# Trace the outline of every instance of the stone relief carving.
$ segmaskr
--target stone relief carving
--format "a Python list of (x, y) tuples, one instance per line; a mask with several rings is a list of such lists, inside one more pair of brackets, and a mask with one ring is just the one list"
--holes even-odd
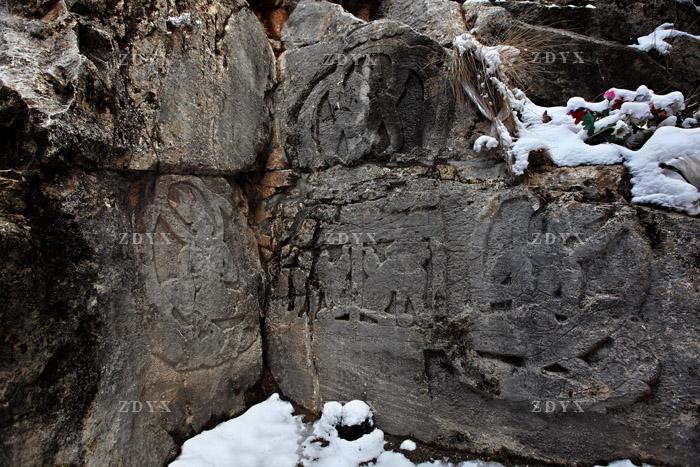
[[(532, 200), (517, 197), (504, 200), (490, 219), (475, 231), (471, 240), (477, 264), (468, 274), (471, 282), (485, 284), (476, 292), (468, 339), (473, 353), (457, 358), (455, 365), (462, 369), (466, 385), (497, 398), (516, 401), (526, 401), (539, 398), (572, 399), (585, 402), (589, 409), (603, 410), (632, 404), (650, 395), (659, 376), (659, 363), (640, 335), (652, 340), (636, 317), (648, 290), (648, 266), (641, 253), (649, 247), (636, 233), (605, 225), (610, 212), (588, 213), (589, 219), (577, 220), (579, 226), (588, 225), (585, 232), (572, 232), (559, 213), (538, 212), (532, 208)], [(531, 240), (545, 234), (542, 229), (556, 232), (549, 244)]]
[[(312, 292), (320, 296), (317, 314), (312, 314), (317, 335), (316, 348), (321, 370), (336, 374), (323, 355), (342, 338), (357, 356), (369, 348), (409, 360), (416, 370), (429, 367), (429, 362), (421, 362), (415, 353), (447, 360), (465, 389), (499, 400), (528, 403), (533, 400), (551, 399), (580, 401), (590, 411), (631, 405), (651, 395), (659, 376), (659, 362), (644, 340), (635, 342), (631, 337), (647, 335), (641, 324), (633, 321), (647, 288), (648, 265), (633, 251), (644, 251), (645, 242), (634, 233), (616, 234), (613, 230), (596, 236), (609, 213), (591, 213), (592, 219), (575, 221), (590, 227), (588, 232), (568, 232), (566, 224), (557, 224), (557, 213), (538, 212), (528, 197), (515, 197), (498, 201), (490, 208), (490, 219), (477, 225), (469, 236), (461, 236), (451, 229), (468, 230), (460, 219), (450, 221), (442, 233), (452, 239), (452, 244), (442, 238), (421, 238), (409, 233), (402, 238), (392, 238), (390, 225), (373, 240), (321, 246), (312, 273)], [(465, 262), (448, 269), (444, 245), (466, 252)], [(559, 242), (541, 243), (532, 240), (546, 228), (557, 231)], [(471, 293), (458, 303), (447, 299), (447, 283), (453, 291), (463, 288)], [(379, 342), (368, 344), (376, 326), (390, 327)], [(375, 367), (373, 356), (355, 357), (354, 364)], [(620, 270), (621, 284), (596, 279)], [(434, 334), (447, 329), (441, 323), (460, 320), (444, 337)], [(600, 257), (606, 257), (607, 274), (590, 270), (601, 265)], [(439, 218), (429, 215), (426, 224), (442, 222)], [(357, 234), (346, 234), (347, 239), (364, 237)], [(351, 227), (334, 225), (329, 228), (341, 230)], [(430, 385), (430, 374), (423, 377)]]
[(298, 152), (300, 164), (304, 166), (324, 165), (329, 162), (350, 163), (367, 155), (382, 156), (397, 153), (406, 153), (430, 143), (431, 138), (441, 137), (441, 126), (437, 122), (448, 109), (439, 109), (431, 95), (442, 90), (436, 84), (440, 50), (434, 50), (412, 37), (415, 43), (408, 47), (396, 38), (396, 34), (407, 34), (404, 30), (385, 35), (372, 33), (373, 25), (356, 31), (334, 56), (350, 58), (346, 60), (324, 60), (320, 70), (312, 77), (308, 87), (310, 91), (303, 94), (295, 104), (292, 115), (300, 129)]
[(404, 242), (396, 240), (379, 243), (344, 245), (324, 248), (320, 254), (315, 269), (319, 282), (325, 284), (318, 319), (327, 318), (329, 311), (336, 320), (353, 321), (357, 320), (375, 324), (409, 327), (415, 325), (418, 318), (428, 319), (436, 303), (435, 298), (444, 295), (444, 275), (433, 280), (432, 249), (437, 243), (429, 241), (414, 241)]
[(219, 184), (224, 187), (221, 195), (197, 177), (162, 176), (156, 183), (153, 200), (145, 211), (144, 227), (156, 236), (166, 235), (171, 241), (144, 246), (144, 268), (147, 281), (147, 293), (157, 313), (152, 317), (150, 329), (153, 339), (153, 353), (178, 370), (187, 370), (217, 366), (235, 357), (250, 346), (257, 336), (257, 332), (252, 332), (257, 316), (251, 321), (240, 301), (241, 295), (245, 296), (245, 284), (232, 245), (241, 234), (230, 202), (231, 190), (225, 182)]

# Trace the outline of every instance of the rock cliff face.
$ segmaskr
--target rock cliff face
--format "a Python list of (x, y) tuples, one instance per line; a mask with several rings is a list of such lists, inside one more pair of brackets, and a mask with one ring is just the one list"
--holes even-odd
[(473, 141), (490, 126), (475, 109), (454, 98), (447, 70), (452, 36), (476, 28), (496, 41), (512, 29), (547, 38), (544, 73), (525, 78), (529, 96), (541, 104), (560, 104), (574, 94), (591, 99), (608, 87), (679, 89), (690, 95), (697, 84), (698, 41), (677, 41), (670, 59), (646, 54), (625, 45), (671, 19), (682, 29), (698, 35), (696, 9), (671, 0), (654, 2), (564, 2), (557, 8), (507, 1), (492, 5), (435, 0), (362, 2), (290, 1), (200, 1), (5, 0), (0, 6), (0, 272), (3, 355), (0, 361), (0, 465), (161, 465), (174, 457), (183, 439), (241, 411), (272, 381), (287, 398), (314, 412), (327, 400), (366, 399), (382, 429), (447, 449), (531, 462), (587, 465), (608, 459), (633, 458), (656, 464), (692, 465), (698, 448), (698, 349), (700, 297), (700, 221), (694, 217), (630, 203), (628, 176), (623, 167), (534, 168), (524, 178), (512, 179), (500, 155), (473, 152)]
[(275, 81), (275, 58), (263, 29), (246, 2), (189, 2), (174, 9), (163, 2), (54, 2), (3, 5), (1, 23), (2, 91), (3, 234), (3, 339), (2, 389), (3, 465), (160, 465), (173, 456), (183, 440), (208, 424), (245, 408), (245, 393), (259, 380), (263, 365), (260, 319), (264, 295), (264, 274), (249, 219), (244, 172), (254, 170), (265, 155), (271, 133), (270, 93)]

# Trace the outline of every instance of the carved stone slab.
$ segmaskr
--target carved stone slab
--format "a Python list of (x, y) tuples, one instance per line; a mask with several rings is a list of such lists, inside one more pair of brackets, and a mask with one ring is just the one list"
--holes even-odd
[[(620, 446), (677, 446), (675, 454), (654, 450), (654, 456), (683, 464), (690, 434), (685, 415), (693, 410), (695, 387), (683, 369), (693, 367), (693, 351), (681, 350), (697, 340), (698, 330), (688, 313), (700, 303), (692, 263), (673, 256), (677, 244), (692, 245), (700, 225), (673, 214), (661, 214), (653, 223), (664, 226), (664, 237), (650, 229), (640, 209), (613, 204), (586, 205), (565, 198), (547, 201), (524, 188), (505, 188), (498, 191), (422, 176), (419, 169), (398, 170), (377, 183), (383, 167), (364, 167), (329, 171), (303, 176), (305, 203), (290, 199), (282, 210), (295, 218), (286, 246), (282, 248), (266, 320), (270, 366), (284, 393), (313, 410), (326, 400), (364, 398), (373, 406), (377, 420), (388, 432), (446, 446), (491, 453), (504, 449), (545, 460), (567, 461), (634, 456), (634, 448), (620, 451)], [(669, 284), (669, 270), (678, 278)]]
[(144, 229), (155, 241), (144, 243), (142, 269), (146, 282), (148, 298), (155, 312), (150, 325), (154, 355), (179, 371), (216, 367), (236, 357), (247, 349), (259, 338), (258, 319), (259, 304), (255, 295), (257, 277), (251, 267), (257, 262), (249, 248), (254, 246), (246, 232), (245, 220), (239, 210), (240, 196), (222, 179), (203, 180), (196, 177), (162, 176), (155, 182), (152, 198), (145, 210), (142, 219)]
[(360, 23), (345, 34), (301, 48), (292, 48), (284, 54), (282, 64), (282, 88), (276, 97), (286, 149), (294, 162), (301, 167), (319, 168), (337, 163), (354, 164), (363, 159), (382, 160), (391, 157), (399, 159), (434, 158), (447, 136), (447, 119), (453, 108), (447, 81), (440, 71), (446, 53), (438, 44), (398, 23)]

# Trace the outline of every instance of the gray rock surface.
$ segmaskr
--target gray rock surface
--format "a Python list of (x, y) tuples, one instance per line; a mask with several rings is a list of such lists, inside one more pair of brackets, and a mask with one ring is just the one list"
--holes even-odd
[[(700, 300), (696, 254), (700, 237), (699, 220), (631, 204), (623, 167), (542, 169), (512, 186), (498, 160), (449, 149), (466, 145), (457, 135), (460, 122), (469, 122), (464, 134), (479, 133), (476, 115), (442, 103), (442, 94), (429, 92), (432, 75), (419, 75), (424, 93), (409, 107), (422, 117), (420, 131), (433, 144), (394, 145), (381, 152), (373, 149), (376, 120), (397, 106), (381, 94), (408, 95), (394, 85), (395, 68), (317, 63), (320, 50), (355, 54), (357, 37), (371, 36), (366, 51), (383, 50), (389, 63), (431, 63), (437, 66), (447, 58), (427, 41), (391, 21), (376, 21), (337, 36), (319, 36), (317, 44), (287, 42), (276, 104), (286, 153), (300, 179), (280, 197), (265, 200), (266, 216), (260, 227), (271, 241), (269, 267), (272, 283), (265, 316), (267, 363), (283, 393), (310, 410), (319, 410), (324, 401), (360, 398), (372, 404), (378, 425), (390, 433), (445, 447), (484, 455), (546, 463), (591, 465), (604, 459), (635, 458), (654, 464), (690, 465), (697, 440), (695, 413), (698, 323), (693, 314)], [(532, 31), (559, 35), (604, 57), (612, 73), (607, 81), (555, 67), (556, 78), (536, 84), (534, 94), (539, 100), (562, 103), (561, 93), (595, 94), (594, 89), (626, 81), (631, 88), (650, 79), (670, 83), (653, 61), (624, 46), (567, 32), (522, 24)], [(476, 17), (473, 23), (498, 28), (498, 22)], [(492, 10), (503, 22), (514, 24), (502, 8)], [(349, 134), (352, 144), (333, 148)], [(411, 50), (411, 61), (404, 59), (404, 47)], [(351, 108), (352, 127), (343, 111)], [(364, 112), (376, 105), (382, 112)], [(360, 68), (363, 79), (352, 80)], [(431, 125), (436, 112), (440, 123)]]
[[(231, 14), (223, 25), (223, 31), (214, 31), (201, 25), (210, 21), (207, 14), (201, 19), (195, 14), (187, 26), (175, 26), (169, 21), (171, 54), (167, 58), (167, 73), (161, 84), (159, 122), (159, 145), (156, 150), (160, 167), (165, 170), (188, 172), (205, 172), (228, 173), (252, 168), (258, 154), (264, 150), (269, 141), (270, 116), (267, 109), (266, 94), (271, 89), (275, 71), (272, 51), (263, 31), (252, 12), (246, 8)], [(155, 44), (149, 36), (142, 45), (145, 50), (161, 48), (162, 37)], [(144, 87), (153, 85), (153, 76), (143, 76)], [(202, 49), (209, 50), (207, 54), (202, 54)]]
[(383, 17), (401, 22), (430, 37), (442, 45), (450, 46), (454, 37), (466, 32), (466, 26), (458, 3), (450, 0), (385, 0), (380, 3), (378, 14)]
[[(355, 27), (344, 34), (327, 36), (313, 44), (297, 47), (301, 38), (308, 40), (304, 34), (297, 34), (297, 13), (305, 20), (313, 4), (302, 2), (290, 18), (286, 38), (287, 50), (280, 59), (281, 85), (276, 97), (281, 138), (288, 157), (297, 167), (314, 169), (339, 163), (356, 164), (364, 160), (433, 160), (447, 145), (449, 118), (455, 112), (448, 81), (441, 71), (446, 54), (438, 44), (397, 22), (385, 21), (366, 23), (355, 21)], [(313, 26), (327, 20), (327, 15), (316, 8), (315, 20), (309, 20)], [(348, 21), (345, 16), (339, 16), (343, 25)]]
[(486, 455), (523, 455), (541, 462), (593, 464), (598, 459), (637, 457), (649, 462), (690, 465), (696, 436), (692, 420), (697, 392), (693, 385), (698, 327), (693, 311), (699, 304), (697, 258), (677, 253), (697, 251), (700, 233), (698, 220), (623, 204), (621, 193), (595, 189), (580, 193), (582, 186), (595, 186), (596, 178), (616, 179), (612, 169), (596, 169), (588, 172), (567, 171), (575, 186), (535, 183), (528, 189), (442, 179), (427, 169), (390, 169), (365, 166), (351, 169), (337, 167), (303, 177), (280, 213), (294, 220), (289, 239), (281, 244), (277, 276), (266, 318), (269, 364), (283, 392), (308, 408), (318, 409), (322, 401), (360, 399), (371, 402), (379, 426), (391, 433)]
[[(698, 442), (698, 349), (700, 294), (700, 219), (630, 203), (628, 176), (622, 166), (559, 169), (533, 163), (525, 177), (513, 181), (497, 152), (475, 154), (472, 142), (491, 128), (475, 109), (455, 100), (446, 68), (453, 54), (448, 45), (464, 14), (464, 30), (477, 27), (485, 41), (513, 27), (554, 38), (555, 51), (586, 52), (592, 63), (552, 63), (545, 79), (531, 78), (529, 94), (541, 103), (561, 104), (574, 93), (591, 98), (608, 88), (648, 84), (662, 92), (689, 83), (698, 43), (678, 40), (668, 74), (659, 58), (639, 53), (613, 37), (615, 23), (623, 36), (671, 19), (677, 7), (645, 9), (635, 1), (626, 17), (623, 2), (596, 2), (598, 9), (527, 7), (510, 2), (474, 7), (446, 1), (230, 1), (116, 2), (100, 0), (10, 1), (0, 4), (0, 312), (4, 350), (0, 363), (0, 465), (160, 466), (174, 458), (184, 439), (236, 414), (274, 389), (313, 413), (327, 400), (365, 399), (374, 408), (377, 425), (392, 435), (415, 438), (459, 459), (478, 455), (530, 464), (588, 465), (625, 457), (658, 465), (694, 465)], [(575, 15), (591, 19), (579, 28), (548, 20)]]
[(36, 145), (18, 152), (14, 140), (3, 141), (6, 157), (15, 152), (26, 153), (27, 160), (2, 160), (4, 166), (17, 167), (27, 163), (92, 167), (125, 170), (164, 170), (168, 172), (222, 174), (251, 169), (269, 142), (270, 118), (267, 97), (275, 78), (274, 57), (263, 30), (252, 12), (240, 1), (211, 4), (203, 1), (190, 2), (178, 11), (161, 6), (149, 10), (137, 2), (112, 6), (97, 2), (75, 2), (70, 11), (61, 0), (50, 13), (40, 18), (18, 16), (0, 7), (0, 79), (3, 93), (13, 98), (0, 109), (0, 115)]
[(1, 465), (162, 465), (175, 456), (182, 441), (211, 424), (242, 412), (262, 373), (261, 311), (265, 281), (254, 235), (248, 225), (248, 196), (235, 176), (256, 166), (271, 138), (269, 96), (275, 77), (274, 57), (260, 23), (243, 2), (188, 2), (178, 12), (160, 4), (64, 1), (0, 5), (0, 163), (0, 247), (4, 259), (0, 275), (4, 351), (0, 366), (0, 429), (3, 441)]
[[(25, 195), (31, 204), (37, 196), (47, 205), (38, 213), (3, 215), (2, 246), (12, 253), (2, 275), (3, 289), (11, 291), (9, 307), (3, 310), (3, 318), (14, 325), (3, 332), (13, 358), (3, 362), (3, 421), (13, 428), (4, 435), (3, 465), (47, 465), (70, 463), (93, 465), (160, 465), (175, 454), (181, 442), (213, 420), (228, 417), (245, 408), (244, 393), (258, 381), (262, 370), (262, 349), (259, 323), (262, 274), (254, 237), (247, 226), (246, 203), (240, 189), (221, 178), (203, 178), (192, 176), (129, 177), (71, 172), (52, 180), (38, 181), (37, 192)], [(48, 223), (55, 214), (66, 219), (55, 226)], [(26, 271), (17, 278), (12, 271)]]
[(287, 44), (300, 47), (314, 43), (325, 38), (331, 38), (355, 28), (362, 24), (362, 20), (345, 11), (340, 5), (325, 2), (319, 2), (307, 0), (302, 0), (295, 6), (294, 14), (285, 25), (282, 38)]

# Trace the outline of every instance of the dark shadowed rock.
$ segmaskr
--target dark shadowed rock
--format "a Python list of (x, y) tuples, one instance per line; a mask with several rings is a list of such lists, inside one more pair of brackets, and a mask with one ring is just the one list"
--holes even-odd
[(545, 105), (561, 105), (574, 96), (582, 96), (589, 100), (600, 99), (603, 92), (612, 87), (634, 89), (644, 84), (653, 89), (664, 90), (673, 89), (690, 90), (693, 85), (677, 75), (672, 75), (660, 64), (656, 62), (646, 53), (630, 47), (606, 40), (593, 38), (563, 29), (531, 24), (513, 19), (506, 10), (500, 7), (480, 4), (463, 4), (463, 8), (468, 27), (481, 41), (493, 45), (503, 42), (520, 47), (521, 71), (520, 82), (532, 99)]
[[(626, 46), (637, 43), (637, 38), (650, 34), (663, 23), (672, 23), (676, 29), (696, 35), (700, 34), (700, 14), (694, 6), (673, 0), (649, 1), (628, 0), (597, 2), (594, 9), (586, 7), (587, 1), (579, 5), (554, 7), (544, 4), (509, 1), (499, 2), (498, 6), (506, 9), (516, 18), (529, 24), (564, 30)], [(673, 82), (674, 89), (679, 89), (689, 96), (694, 94), (700, 83), (697, 61), (700, 56), (700, 42), (682, 37), (667, 39), (675, 47), (668, 56), (662, 56), (654, 51), (650, 53), (650, 58), (666, 71)], [(645, 71), (625, 72), (620, 64), (629, 65), (629, 60), (624, 57), (624, 48), (608, 46), (606, 48), (586, 51), (585, 63), (597, 63), (601, 71), (601, 79), (607, 82), (614, 80), (624, 81), (627, 75), (657, 81), (653, 72), (650, 76), (648, 60), (644, 60)], [(587, 74), (586, 67), (578, 67), (588, 79), (597, 80)], [(582, 50), (577, 42), (575, 47), (568, 47), (563, 50)], [(612, 50), (613, 54), (609, 55), (607, 50)], [(558, 53), (562, 50), (551, 50)]]
[[(700, 33), (700, 25), (697, 20), (698, 12), (691, 6), (676, 0), (659, 0), (655, 1), (635, 0), (606, 0), (593, 3), (584, 1), (567, 3), (551, 1), (535, 2), (525, 2), (507, 0), (496, 3), (525, 22), (567, 30), (588, 36), (615, 42), (625, 45), (635, 43), (636, 38), (650, 33), (657, 27), (666, 22), (673, 23), (681, 30), (694, 34)], [(587, 7), (594, 4), (595, 8)]]
[[(244, 409), (246, 393), (259, 380), (262, 370), (262, 342), (259, 325), (264, 281), (255, 239), (248, 226), (248, 201), (237, 181), (204, 176), (215, 172), (233, 176), (254, 166), (269, 142), (271, 117), (267, 97), (275, 77), (274, 58), (261, 26), (243, 2), (191, 2), (180, 12), (146, 8), (138, 2), (51, 2), (51, 11), (0, 6), (0, 188), (0, 247), (6, 260), (0, 272), (3, 294), (3, 341), (9, 350), (1, 361), (0, 421), (3, 443), (0, 465), (161, 465), (174, 456), (183, 440), (215, 421), (225, 419)], [(155, 168), (167, 174), (146, 173)]]
[(0, 112), (18, 114), (15, 133), (24, 133), (35, 147), (17, 148), (18, 142), (3, 142), (8, 152), (27, 154), (24, 159), (1, 160), (4, 166), (17, 167), (29, 164), (73, 165), (130, 170), (160, 170), (211, 174), (228, 173), (250, 169), (269, 142), (270, 118), (266, 97), (275, 79), (274, 57), (261, 25), (242, 1), (210, 8), (209, 2), (193, 2), (190, 8), (178, 12), (157, 9), (148, 12), (136, 5), (109, 6), (91, 2), (76, 2), (72, 7), (77, 13), (68, 12), (63, 2), (56, 2), (55, 14), (39, 18), (24, 18), (0, 9), (2, 60), (0, 66)]
[[(7, 329), (6, 340), (15, 355), (3, 362), (3, 430), (7, 444), (2, 455), (8, 465), (40, 465), (84, 462), (88, 465), (160, 465), (173, 455), (183, 440), (213, 420), (228, 417), (244, 408), (244, 392), (257, 382), (262, 369), (261, 340), (259, 329), (261, 272), (254, 239), (247, 226), (245, 202), (239, 189), (220, 178), (170, 176), (133, 178), (73, 172), (39, 184), (32, 196), (42, 196), (43, 209), (27, 208), (4, 220), (1, 247), (12, 253), (1, 276), (10, 300), (2, 318), (14, 325)], [(48, 223), (56, 213), (64, 220), (56, 224)], [(34, 229), (24, 230), (21, 222), (30, 222)], [(11, 370), (18, 365), (25, 367), (21, 373)]]

